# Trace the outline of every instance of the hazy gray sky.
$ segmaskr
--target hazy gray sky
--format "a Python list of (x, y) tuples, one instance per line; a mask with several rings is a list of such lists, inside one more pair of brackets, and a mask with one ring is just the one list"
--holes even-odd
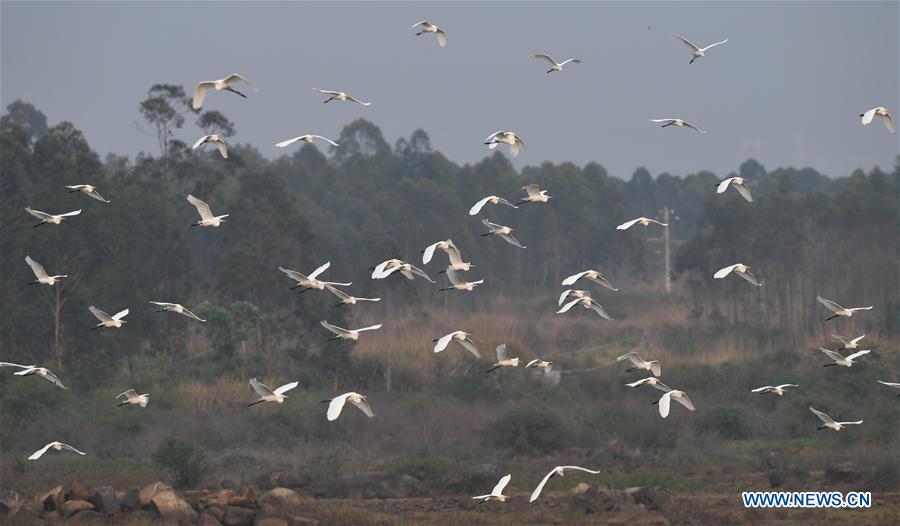
[[(482, 139), (500, 128), (519, 132), (528, 147), (515, 161), (519, 166), (547, 161), (599, 162), (613, 174), (627, 179), (637, 166), (679, 174), (708, 169), (724, 174), (752, 155), (770, 169), (780, 166), (811, 166), (832, 176), (845, 175), (855, 168), (891, 167), (898, 152), (898, 135), (890, 135), (879, 121), (863, 129), (857, 115), (878, 104), (897, 111), (900, 94), (900, 2), (635, 2), (349, 3), (5, 2), (1, 4), (0, 96), (3, 106), (18, 98), (34, 103), (53, 123), (67, 119), (83, 130), (91, 145), (102, 153), (156, 152), (155, 140), (134, 130), (139, 104), (153, 83), (177, 83), (192, 91), (196, 82), (239, 72), (259, 86), (247, 101), (229, 93), (209, 93), (205, 107), (223, 111), (239, 129), (234, 141), (252, 143), (271, 156), (283, 153), (273, 143), (306, 132), (335, 137), (343, 126), (359, 116), (375, 121), (390, 143), (420, 127), (430, 135), (433, 147), (457, 162), (472, 162), (488, 154)], [(371, 107), (337, 103), (324, 104), (312, 87), (344, 91), (373, 103)], [(425, 18), (446, 28), (449, 44), (441, 50), (432, 34), (416, 38), (410, 25)], [(671, 35), (678, 32), (700, 46), (726, 38), (730, 40), (690, 66), (690, 51)], [(687, 129), (659, 129), (647, 119), (680, 116), (709, 131), (704, 136)], [(575, 56), (585, 61), (548, 76), (544, 62), (530, 57), (544, 51), (560, 60)], [(188, 143), (201, 135), (192, 124), (178, 133)]]

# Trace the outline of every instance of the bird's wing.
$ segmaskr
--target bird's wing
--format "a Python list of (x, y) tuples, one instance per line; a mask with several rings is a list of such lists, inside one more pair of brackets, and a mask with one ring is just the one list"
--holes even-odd
[(324, 320), (320, 321), (320, 323), (322, 326), (331, 332), (339, 336), (345, 334), (349, 333), (350, 331), (331, 324)]
[(861, 340), (867, 336), (865, 334), (855, 338), (850, 341), (851, 344), (855, 344), (859, 342)]
[(102, 322), (112, 321), (112, 318), (105, 312), (100, 310), (93, 306), (89, 306), (90, 311), (96, 318)]
[(267, 386), (258, 381), (255, 377), (254, 377), (249, 380), (249, 382), (252, 388), (256, 391), (259, 396), (263, 397), (268, 396), (273, 394), (273, 391)]
[(283, 148), (303, 139), (303, 138), (307, 137), (307, 135), (304, 135), (300, 136), (285, 140), (275, 144), (275, 147)]
[(842, 360), (844, 359), (844, 357), (838, 353), (834, 351), (828, 350), (830, 349), (819, 348), (818, 350), (822, 352), (831, 358), (831, 359), (835, 361)]
[(256, 87), (248, 80), (242, 76), (234, 72), (223, 80), (229, 85), (234, 83), (238, 81), (242, 81), (249, 85), (254, 91), (258, 91)]
[(569, 471), (573, 470), (577, 470), (585, 472), (592, 474), (598, 474), (602, 472), (599, 470), (592, 470), (578, 466), (572, 466), (566, 465), (568, 466), (560, 466), (564, 471), (569, 470)]
[(761, 387), (751, 390), (752, 393), (756, 393), (765, 392), (772, 390), (775, 388), (772, 386), (763, 386), (765, 387)]
[(654, 388), (663, 392), (668, 392), (673, 390), (665, 384), (657, 380), (657, 381), (651, 384)]
[(195, 89), (192, 104), (192, 108), (196, 110), (201, 108), (204, 102), (206, 93), (208, 89), (212, 86), (213, 82), (200, 82)]
[(384, 273), (385, 269), (390, 262), (390, 259), (375, 266), (371, 275), (372, 279), (378, 279), (382, 278)]
[(24, 369), (28, 369), (34, 367), (33, 365), (26, 366), (7, 362), (0, 362), (0, 367), (16, 367)]
[(374, 412), (366, 399), (362, 398), (361, 400), (355, 401), (351, 400), (351, 403), (357, 407), (363, 412), (370, 418), (375, 416)]
[(661, 366), (658, 362), (656, 363), (652, 363), (651, 366), (651, 371), (654, 376), (659, 377), (661, 374)]
[(610, 316), (605, 310), (602, 306), (592, 301), (588, 305), (590, 309), (594, 310), (595, 312), (603, 318), (611, 321), (613, 320)]
[(522, 249), (527, 248), (511, 234), (499, 234), (499, 236), (507, 242), (517, 247)]
[(443, 243), (440, 241), (428, 246), (423, 252), (422, 260), (423, 264), (428, 264), (431, 260), (438, 244)]
[(492, 141), (499, 136), (505, 134), (506, 132), (501, 130), (493, 133), (486, 138), (485, 140), (486, 142), (490, 142)]
[(890, 114), (885, 114), (887, 115), (880, 116), (888, 130), (892, 133), (895, 133), (896, 131), (892, 118)]
[(208, 141), (210, 137), (209, 135), (206, 135), (201, 137), (192, 145), (192, 149), (196, 149), (197, 148), (204, 143)]
[(853, 311), (870, 310), (874, 307), (872, 306), (867, 306), (869, 307), (865, 307), (853, 308), (847, 310)]
[(540, 192), (539, 185), (535, 184), (530, 184), (522, 187), (521, 189), (526, 191), (527, 197), (540, 197)]
[(567, 303), (558, 310), (557, 313), (559, 314), (567, 312), (569, 310), (580, 301), (580, 297), (576, 299), (571, 301)]
[(858, 425), (863, 423), (863, 420), (859, 420), (861, 421), (847, 422), (838, 422), (839, 425)]
[(198, 321), (205, 322), (206, 320), (201, 318), (188, 309), (183, 307), (182, 306), (182, 310), (181, 314), (194, 319)]
[(452, 267), (453, 266), (448, 266), (446, 270), (446, 274), (451, 284), (456, 285), (464, 284), (466, 282), (461, 279), (459, 275)]
[(329, 421), (334, 421), (339, 417), (348, 397), (354, 393), (346, 393), (332, 399), (329, 404), (326, 416)]
[(844, 310), (844, 308), (832, 301), (824, 298), (818, 295), (816, 299), (830, 310), (835, 313)]
[(68, 389), (62, 383), (56, 375), (49, 371), (47, 371), (45, 375), (42, 375), (44, 379), (45, 379), (53, 383), (59, 387), (64, 389)]
[(762, 286), (762, 284), (749, 270), (744, 272), (738, 273), (739, 276), (756, 286)]
[(187, 197), (187, 201), (193, 205), (197, 210), (199, 214), (203, 220), (208, 220), (213, 219), (213, 215), (210, 208), (208, 204), (201, 200), (189, 194)]
[(319, 267), (311, 273), (309, 275), (309, 279), (314, 279), (319, 275), (330, 267), (330, 261), (329, 261)]
[(526, 369), (531, 367), (536, 366), (537, 363), (540, 362), (540, 359), (533, 359), (528, 362), (525, 367)]
[(624, 223), (617, 226), (617, 230), (625, 230), (629, 228), (638, 222), (641, 218), (638, 218)]
[(726, 178), (726, 179), (720, 182), (717, 188), (717, 193), (723, 193), (727, 190), (731, 183), (733, 179), (734, 178)]
[(286, 269), (280, 266), (277, 268), (284, 273), (289, 277), (299, 282), (308, 280), (309, 278), (303, 274), (297, 271)]
[(332, 140), (326, 137), (318, 135), (310, 135), (315, 138), (321, 139), (329, 143), (333, 146), (337, 147), (340, 145), (339, 144)]
[(460, 250), (456, 246), (451, 244), (447, 249), (443, 249), (447, 254), (451, 265), (455, 265), (463, 263)]
[(487, 203), (490, 200), (496, 196), (487, 196), (478, 201), (471, 207), (468, 214), (473, 216), (478, 214), (481, 210)]
[(617, 361), (621, 361), (626, 359), (630, 361), (635, 365), (643, 364), (643, 360), (637, 352), (630, 352), (623, 355), (617, 357)]
[(351, 298), (350, 297), (350, 296), (342, 291), (330, 285), (325, 285), (326, 289), (333, 293), (334, 295), (343, 300)]
[(500, 226), (491, 222), (487, 219), (486, 218), (482, 218), (481, 223), (490, 230), (493, 231), (496, 229), (494, 228)]
[(648, 377), (625, 385), (630, 387), (635, 388), (646, 383), (653, 381), (654, 379), (653, 377)]
[(290, 383), (283, 385), (274, 390), (274, 394), (280, 395), (290, 390), (295, 388), (299, 385), (299, 381), (295, 381)]
[(546, 483), (553, 477), (556, 472), (556, 468), (554, 468), (549, 472), (547, 473), (533, 491), (529, 499), (529, 502), (534, 502), (539, 497), (542, 490)]
[(114, 320), (119, 320), (129, 314), (129, 309), (125, 309), (121, 311), (112, 316), (113, 321)]
[(678, 120), (679, 119), (671, 118), (664, 118), (662, 119), (652, 119), (649, 121), (656, 123), (670, 122), (674, 122)]
[(740, 195), (749, 202), (753, 202), (752, 195), (749, 188), (746, 184), (742, 183), (743, 184), (735, 185), (735, 186)]
[(27, 254), (25, 258), (26, 263), (30, 266), (33, 272), (38, 279), (45, 279), (49, 277), (46, 272), (43, 266), (29, 257)]
[(431, 283), (437, 283), (429, 277), (425, 272), (417, 267), (410, 265), (410, 268), (411, 272), (422, 277)]
[(446, 34), (444, 30), (442, 29), (438, 29), (437, 32), (437, 36), (439, 44), (442, 48), (446, 46)]
[(714, 47), (728, 42), (728, 39), (725, 39), (725, 40), (711, 44), (702, 49), (705, 51), (710, 49)]
[(216, 145), (219, 151), (223, 158), (227, 159), (228, 157), (227, 147), (225, 142), (220, 139), (216, 141)]
[(481, 358), (481, 355), (476, 346), (473, 340), (467, 337), (464, 339), (459, 341), (460, 345), (464, 347), (467, 351), (471, 353), (478, 358)]
[(357, 99), (353, 97), (348, 95), (347, 98), (348, 100), (359, 103), (360, 104), (366, 106), (370, 106), (372, 102), (364, 102)]
[(51, 442), (35, 452), (30, 456), (27, 458), (30, 460), (36, 460), (40, 458), (47, 450), (55, 444), (55, 442)]
[(692, 124), (686, 121), (682, 121), (684, 126), (691, 128), (701, 133), (701, 134), (705, 134), (707, 132), (698, 128)]
[(877, 382), (887, 386), (896, 388), (900, 388), (900, 383), (895, 383), (887, 382), (879, 380), (876, 380)]
[(799, 387), (798, 384), (782, 384), (776, 387), (780, 388), (778, 389), (783, 389), (789, 387)]
[(561, 63), (563, 66), (568, 63), (579, 63), (583, 62), (579, 59), (577, 58), (570, 58), (572, 59), (568, 59)]
[(524, 146), (519, 143), (520, 142), (515, 142), (515, 143), (509, 146), (513, 157), (515, 157), (519, 154), (521, 149)]
[(64, 186), (68, 189), (73, 190), (80, 190), (86, 187), (87, 185), (80, 184), (78, 185), (68, 185)]
[(557, 64), (555, 60), (547, 54), (539, 53), (540, 54), (535, 54), (534, 53), (533, 58), (541, 58), (545, 60), (551, 64), (551, 65), (556, 66)]
[(75, 448), (67, 444), (60, 443), (61, 447), (68, 450), (75, 452), (81, 455), (86, 455), (86, 453), (82, 452)]
[(695, 52), (699, 52), (701, 48), (699, 48), (692, 43), (687, 39), (678, 35), (674, 35), (693, 51)]
[(101, 194), (95, 190), (90, 192), (86, 195), (88, 195), (95, 199), (105, 203), (109, 203), (108, 199), (103, 198)]
[(354, 330), (356, 331), (354, 332), (361, 332), (380, 329), (382, 326), (382, 324), (378, 324), (370, 326)]
[(872, 351), (869, 349), (865, 350), (861, 350), (855, 353), (848, 355), (846, 358), (851, 361), (860, 356), (870, 353)]
[(43, 221), (51, 217), (51, 214), (31, 209), (29, 206), (24, 209), (30, 214), (39, 219)]
[(658, 403), (659, 413), (661, 417), (665, 418), (668, 416), (670, 409), (671, 391), (663, 394)]
[(82, 211), (80, 208), (79, 210), (77, 210), (61, 214), (59, 214), (59, 217), (68, 217), (75, 216), (79, 215)]
[(821, 420), (826, 423), (834, 423), (834, 420), (826, 414), (822, 412), (817, 410), (811, 406), (808, 408)]
[(590, 271), (584, 271), (570, 276), (563, 280), (561, 284), (564, 286), (568, 286), (573, 284), (580, 279)]
[(421, 26), (425, 27), (431, 25), (430, 21), (424, 20), (419, 22), (418, 22), (410, 27), (412, 28), (416, 28), (417, 26)]
[(562, 306), (563, 303), (568, 296), (572, 289), (567, 289), (562, 292), (559, 297), (558, 302), (558, 306)]
[(500, 344), (496, 349), (496, 356), (498, 361), (508, 360), (508, 353), (507, 349), (506, 344)]
[(511, 474), (507, 474), (506, 476), (502, 477), (495, 487), (494, 487), (490, 495), (500, 495), (509, 482), (511, 478)]
[(442, 337), (437, 340), (433, 350), (436, 354), (444, 350), (445, 350), (451, 340), (459, 331), (455, 331)]
[(687, 394), (683, 394), (679, 397), (675, 397), (675, 400), (682, 404), (685, 407), (691, 411), (695, 411), (695, 408)]
[(866, 111), (861, 117), (861, 121), (863, 125), (868, 125), (873, 119), (878, 108), (873, 108)]
[(123, 396), (126, 396), (129, 400), (138, 395), (134, 389), (130, 389), (121, 393), (114, 398), (118, 398), (117, 399)]
[(832, 335), (833, 338), (837, 339), (846, 346), (851, 344), (850, 340), (843, 336), (837, 335)]
[(598, 272), (597, 273), (597, 277), (590, 279), (600, 285), (613, 291), (618, 291), (618, 289), (613, 286), (605, 276)]

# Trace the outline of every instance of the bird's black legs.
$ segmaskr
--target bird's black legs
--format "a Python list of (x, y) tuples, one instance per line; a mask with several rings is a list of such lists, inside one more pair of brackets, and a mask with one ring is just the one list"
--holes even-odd
[(639, 370), (639, 369), (635, 367), (631, 367), (633, 368), (626, 369), (626, 372), (634, 372)]
[(42, 221), (42, 222), (39, 223), (33, 226), (33, 228), (36, 228), (46, 224), (48, 223)]
[(831, 364), (826, 364), (822, 366), (824, 367), (835, 366), (839, 364), (835, 363), (829, 363)]
[(26, 284), (28, 285), (32, 285), (37, 284), (40, 282), (38, 281), (33, 281), (28, 283)]
[(440, 291), (446, 291), (454, 289), (451, 287), (447, 288), (442, 288), (438, 290)]
[(671, 121), (670, 123), (665, 124), (660, 127), (665, 127), (670, 126), (672, 125)]
[(825, 319), (826, 322), (831, 320), (832, 319), (836, 318), (839, 316), (836, 314)]
[(264, 402), (266, 400), (261, 400), (248, 404), (247, 408), (257, 404)]
[(122, 402), (117, 405), (117, 407), (122, 407), (126, 405), (128, 405), (131, 403), (126, 401), (127, 402)]
[(156, 311), (157, 313), (161, 313), (166, 312), (166, 309), (161, 309)]
[(497, 365), (486, 371), (486, 373), (490, 373), (499, 368), (503, 366), (500, 365)]
[(329, 339), (328, 341), (332, 341), (340, 339), (340, 337), (338, 336), (330, 338)]
[(306, 288), (302, 290), (297, 295), (302, 294), (310, 290), (313, 290), (310, 288)]
[(816, 429), (819, 430), (826, 429), (827, 426), (820, 426)]
[(234, 93), (244, 98), (247, 98), (247, 96), (240, 92), (232, 88), (228, 87), (227, 86), (226, 90)]
[(481, 234), (482, 237), (487, 236), (494, 235), (494, 232), (488, 232), (490, 233), (485, 233)]
[(334, 305), (333, 304), (333, 308), (338, 307), (345, 305), (343, 302), (340, 302)]
[(102, 325), (97, 325), (99, 326), (96, 326), (88, 330), (92, 331), (96, 330), (102, 327)]

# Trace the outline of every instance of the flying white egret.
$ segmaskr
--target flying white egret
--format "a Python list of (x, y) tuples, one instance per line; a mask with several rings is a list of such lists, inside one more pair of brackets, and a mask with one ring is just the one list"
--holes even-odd
[(352, 330), (345, 329), (331, 324), (324, 320), (319, 323), (329, 331), (335, 334), (336, 336), (329, 339), (329, 341), (343, 339), (357, 341), (361, 332), (380, 329), (383, 324), (378, 324), (358, 329)]
[(201, 218), (197, 223), (194, 223), (190, 226), (218, 227), (220, 224), (225, 222), (225, 218), (230, 216), (226, 214), (218, 216), (213, 216), (209, 205), (203, 201), (189, 194), (186, 199), (196, 208)]
[(283, 148), (299, 141), (302, 141), (308, 143), (313, 143), (316, 139), (320, 139), (329, 143), (333, 146), (338, 147), (339, 144), (330, 139), (323, 136), (311, 134), (307, 134), (285, 140), (274, 145), (277, 147)]
[(889, 109), (882, 107), (877, 107), (871, 109), (860, 115), (862, 124), (867, 125), (871, 122), (875, 116), (880, 117), (889, 131), (894, 134), (896, 130)]
[(730, 177), (720, 182), (717, 186), (717, 193), (720, 194), (724, 193), (729, 187), (734, 187), (745, 200), (749, 202), (754, 202), (749, 188), (744, 179), (740, 177)]
[(855, 349), (859, 347), (858, 342), (867, 336), (864, 334), (853, 339), (849, 339), (843, 336), (839, 335), (832, 335), (832, 337), (842, 342), (843, 346), (837, 349), (839, 351), (847, 349)]
[(667, 392), (671, 391), (671, 388), (670, 388), (659, 380), (658, 378), (652, 376), (631, 383), (627, 383), (626, 386), (633, 388), (638, 387), (642, 385), (649, 385), (660, 391)]
[(375, 415), (368, 401), (366, 396), (360, 394), (355, 392), (349, 392), (338, 396), (333, 399), (322, 401), (329, 404), (327, 411), (327, 420), (334, 421), (339, 417), (346, 402), (349, 402), (354, 405), (370, 418), (374, 417)]
[(553, 477), (555, 476), (564, 477), (564, 471), (569, 470), (569, 471), (576, 470), (593, 474), (598, 474), (602, 472), (598, 470), (592, 470), (577, 466), (556, 466), (549, 472), (545, 476), (536, 487), (533, 491), (529, 499), (529, 502), (533, 502), (538, 499), (545, 485)]
[(481, 199), (472, 206), (469, 211), (469, 215), (473, 216), (478, 214), (485, 205), (490, 204), (494, 205), (501, 204), (509, 206), (513, 208), (519, 208), (507, 200), (503, 198), (494, 195), (490, 195)]
[(499, 481), (492, 490), (490, 494), (477, 496), (473, 497), (473, 500), (479, 500), (483, 503), (487, 502), (491, 500), (496, 500), (500, 502), (505, 502), (509, 497), (502, 494), (503, 491), (511, 479), (511, 474), (507, 474), (499, 480)]
[(422, 260), (423, 264), (428, 264), (433, 257), (435, 250), (439, 249), (447, 251), (451, 246), (455, 246), (451, 239), (446, 240), (438, 241), (426, 247), (424, 250), (420, 251), (423, 255)]
[(334, 305), (334, 307), (345, 305), (354, 305), (360, 302), (377, 302), (381, 300), (381, 298), (367, 298), (357, 297), (349, 295), (329, 284), (325, 284), (325, 288), (339, 298), (340, 302)]
[(800, 387), (796, 384), (782, 384), (777, 386), (765, 386), (761, 387), (751, 390), (752, 393), (758, 393), (762, 394), (769, 393), (773, 393), (779, 396), (783, 396), (786, 388), (791, 387)]
[(136, 389), (130, 389), (124, 392), (123, 392), (116, 396), (116, 399), (124, 396), (126, 399), (118, 404), (118, 408), (127, 405), (140, 405), (140, 407), (144, 408), (149, 404), (150, 394), (137, 394)]
[(55, 441), (48, 444), (34, 453), (28, 457), (28, 460), (38, 460), (43, 455), (50, 449), (58, 451), (67, 450), (72, 451), (81, 455), (86, 455), (86, 453), (82, 452), (71, 446), (57, 441)]
[(485, 140), (485, 144), (489, 146), (489, 149), (495, 149), (498, 145), (503, 144), (509, 145), (511, 153), (513, 157), (517, 156), (524, 147), (524, 141), (515, 132), (509, 131), (497, 131), (490, 135)]
[(30, 258), (27, 254), (25, 258), (26, 263), (30, 266), (37, 280), (28, 283), (28, 285), (39, 284), (43, 284), (51, 286), (55, 284), (59, 279), (69, 277), (66, 275), (59, 275), (49, 276), (42, 265)]
[(157, 313), (168, 312), (173, 312), (187, 316), (201, 322), (205, 322), (207, 320), (199, 318), (199, 317), (181, 304), (153, 301), (148, 302), (162, 308), (156, 310)]
[(450, 282), (450, 286), (438, 290), (441, 291), (458, 290), (465, 291), (472, 291), (477, 286), (484, 283), (484, 279), (471, 282), (465, 281), (452, 266), (448, 266), (445, 272)]
[(823, 365), (823, 367), (834, 366), (838, 366), (851, 367), (855, 363), (855, 359), (871, 352), (870, 349), (858, 351), (845, 357), (838, 353), (829, 349), (819, 348), (818, 350), (822, 352), (832, 359), (833, 363)]
[(32, 226), (35, 228), (47, 224), (59, 224), (68, 217), (76, 216), (81, 213), (81, 209), (66, 213), (55, 215), (32, 209), (29, 207), (24, 208), (28, 213), (41, 220), (41, 222)]
[[(895, 383), (887, 382), (879, 380), (876, 380), (877, 382), (886, 386), (897, 390), (900, 391), (900, 383)], [(897, 394), (898, 397), (900, 397), (900, 394)]]
[(698, 128), (692, 124), (682, 119), (678, 118), (664, 118), (662, 119), (652, 119), (649, 121), (656, 123), (666, 123), (661, 126), (662, 127), (674, 126), (679, 127), (688, 127), (693, 129), (704, 135), (707, 132)]
[(553, 362), (549, 361), (545, 361), (540, 359), (533, 359), (526, 364), (525, 368), (539, 368), (543, 370), (545, 375), (551, 372), (553, 366)]
[(95, 186), (84, 184), (77, 185), (67, 185), (66, 187), (69, 191), (69, 193), (75, 193), (80, 192), (85, 194), (99, 201), (106, 203), (110, 203), (110, 201), (102, 197), (97, 191)]
[(723, 40), (709, 45), (703, 48), (698, 47), (685, 38), (677, 35), (674, 35), (679, 39), (691, 50), (693, 57), (690, 62), (691, 64), (697, 59), (705, 56), (705, 52), (710, 49), (721, 44), (728, 42), (728, 39)]
[[(459, 249), (450, 238), (446, 240), (437, 242), (430, 245), (421, 252), (423, 256), (422, 260), (424, 264), (428, 264), (432, 259), (436, 249), (442, 249), (448, 256), (450, 261), (450, 265), (454, 270), (461, 271), (467, 271), (476, 266), (471, 263), (462, 261), (462, 257)], [(446, 271), (440, 271), (441, 274)]]
[(598, 284), (612, 291), (618, 291), (603, 274), (595, 270), (586, 270), (570, 276), (563, 280), (561, 284), (564, 286), (568, 286), (572, 285), (581, 279), (584, 279)]
[(580, 305), (587, 309), (593, 310), (595, 312), (601, 317), (611, 321), (613, 320), (603, 307), (594, 301), (592, 297), (586, 295), (585, 297), (577, 298), (567, 303), (557, 311), (558, 315), (566, 312), (576, 305)]
[(816, 429), (820, 430), (828, 428), (838, 431), (849, 425), (858, 425), (863, 423), (863, 420), (852, 422), (836, 422), (828, 415), (816, 409), (810, 405), (809, 409), (825, 424)]
[(558, 300), (558, 306), (562, 306), (564, 301), (569, 297), (580, 298), (591, 297), (591, 292), (584, 290), (568, 289), (562, 292)]
[(617, 226), (617, 230), (626, 230), (635, 225), (635, 224), (639, 224), (643, 226), (647, 226), (651, 223), (657, 224), (666, 228), (669, 225), (666, 223), (662, 223), (656, 220), (644, 217), (640, 217), (624, 223)]
[(415, 28), (419, 27), (420, 31), (415, 35), (418, 36), (427, 33), (436, 33), (438, 41), (440, 47), (445, 47), (446, 43), (446, 35), (444, 29), (426, 20), (424, 20), (411, 26), (411, 28)]
[(315, 90), (330, 96), (329, 98), (322, 103), (330, 102), (331, 100), (355, 102), (365, 106), (371, 105), (371, 102), (364, 102), (357, 99), (343, 92), (324, 90), (317, 88), (312, 88)]
[(57, 376), (48, 369), (43, 367), (38, 367), (34, 365), (22, 365), (5, 362), (0, 362), (0, 367), (17, 367), (23, 370), (14, 373), (14, 375), (21, 376), (27, 376), (36, 375), (44, 379), (53, 383), (59, 387), (65, 389), (69, 389), (64, 386)]
[(352, 282), (341, 283), (337, 282), (326, 282), (316, 278), (330, 267), (330, 261), (319, 267), (307, 276), (297, 271), (286, 269), (280, 266), (277, 268), (290, 278), (296, 281), (297, 285), (292, 286), (291, 290), (302, 287), (301, 293), (311, 290), (323, 290), (329, 286), (351, 286)]
[(471, 337), (471, 334), (464, 331), (455, 331), (431, 341), (435, 344), (434, 349), (434, 353), (438, 353), (446, 349), (450, 342), (454, 341), (460, 344), (465, 349), (478, 358), (482, 358), (474, 341)]
[(413, 280), (416, 275), (424, 278), (431, 283), (436, 283), (421, 269), (405, 261), (397, 259), (391, 259), (383, 262), (372, 268), (373, 272), (372, 279), (382, 279), (386, 278), (395, 272), (399, 272), (409, 280)]
[(481, 223), (491, 231), (480, 235), (483, 236), (497, 235), (498, 236), (511, 245), (524, 249), (526, 247), (512, 235), (513, 229), (509, 227), (493, 223), (486, 219), (482, 219)]
[(192, 149), (196, 149), (203, 144), (208, 143), (212, 143), (216, 145), (220, 154), (224, 159), (228, 158), (227, 146), (223, 139), (218, 134), (214, 134), (210, 135), (206, 135), (201, 137), (193, 144)]
[(104, 327), (111, 327), (120, 328), (127, 322), (121, 319), (129, 314), (129, 309), (125, 309), (112, 316), (103, 311), (101, 311), (92, 305), (88, 307), (90, 311), (100, 322), (99, 324), (91, 329), (89, 330), (95, 330)]
[(658, 405), (660, 417), (666, 418), (670, 411), (670, 405), (671, 399), (674, 399), (691, 411), (695, 411), (695, 408), (687, 394), (683, 391), (677, 390), (671, 390), (662, 395), (658, 402), (653, 402)]
[(242, 81), (249, 85), (254, 91), (258, 91), (252, 83), (237, 73), (234, 73), (225, 78), (216, 80), (199, 82), (195, 90), (192, 103), (192, 108), (196, 110), (201, 108), (204, 102), (205, 96), (208, 89), (213, 88), (218, 91), (225, 90), (236, 94), (244, 98), (248, 98), (244, 94), (230, 87), (237, 82)]
[(642, 358), (638, 353), (633, 351), (621, 356), (617, 357), (617, 361), (628, 360), (635, 366), (626, 370), (626, 372), (632, 372), (640, 370), (646, 370), (652, 372), (653, 375), (657, 377), (661, 376), (661, 363), (657, 360), (647, 361)]
[(248, 404), (248, 407), (265, 402), (276, 402), (280, 404), (288, 397), (285, 393), (299, 385), (299, 381), (296, 381), (285, 384), (273, 390), (258, 381), (257, 378), (254, 377), (249, 380), (250, 385), (260, 397), (258, 401)]
[(525, 190), (527, 195), (518, 202), (517, 205), (521, 205), (526, 203), (537, 202), (547, 203), (553, 196), (548, 195), (546, 190), (540, 190), (540, 186), (536, 184), (528, 184), (520, 189)]
[(852, 317), (856, 311), (871, 310), (873, 306), (854, 308), (845, 308), (830, 300), (825, 299), (820, 296), (817, 296), (817, 300), (828, 308), (834, 314), (824, 320), (828, 321), (837, 317)]
[(738, 263), (721, 269), (714, 274), (714, 279), (720, 279), (724, 278), (733, 272), (752, 284), (758, 286), (762, 286), (762, 283), (749, 271), (750, 267), (741, 263)]
[(509, 358), (506, 344), (501, 344), (496, 349), (497, 362), (494, 364), (492, 368), (485, 372), (489, 373), (501, 367), (518, 367), (520, 360), (518, 357), (514, 358)]
[(571, 58), (564, 61), (560, 63), (556, 62), (552, 57), (547, 54), (541, 53), (533, 54), (533, 58), (540, 58), (545, 60), (551, 65), (549, 70), (547, 72), (548, 74), (554, 71), (561, 71), (566, 64), (571, 63), (581, 63), (581, 60), (577, 58)]

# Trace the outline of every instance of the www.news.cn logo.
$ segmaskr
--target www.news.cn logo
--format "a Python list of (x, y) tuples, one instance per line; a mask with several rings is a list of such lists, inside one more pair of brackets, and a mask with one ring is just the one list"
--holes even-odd
[(871, 492), (849, 492), (845, 494), (838, 492), (811, 492), (742, 492), (743, 505), (748, 508), (871, 508)]

